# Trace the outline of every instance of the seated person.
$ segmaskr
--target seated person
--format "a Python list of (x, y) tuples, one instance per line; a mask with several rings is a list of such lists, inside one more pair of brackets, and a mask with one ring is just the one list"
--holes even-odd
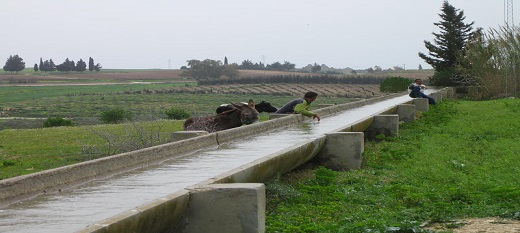
[(319, 115), (310, 111), (309, 112), (310, 104), (314, 101), (315, 101), (318, 95), (316, 92), (306, 92), (303, 98), (299, 98), (289, 102), (275, 112), (277, 114), (290, 114), (294, 113), (301, 114), (308, 117), (313, 117), (313, 119), (318, 119), (316, 120), (320, 121), (320, 119)]
[(436, 103), (434, 99), (425, 94), (424, 93), (424, 89), (426, 89), (425, 85), (423, 83), (422, 79), (415, 79), (415, 82), (409, 85), (408, 88), (410, 91), (409, 96), (412, 98), (427, 98), (429, 103), (430, 104), (435, 105)]

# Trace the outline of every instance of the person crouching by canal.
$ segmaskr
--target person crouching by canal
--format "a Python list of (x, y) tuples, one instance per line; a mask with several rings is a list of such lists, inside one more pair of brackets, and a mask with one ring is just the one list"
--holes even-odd
[(423, 83), (422, 79), (415, 79), (414, 83), (410, 84), (408, 87), (409, 90), (411, 90), (409, 94), (410, 97), (413, 98), (427, 98), (429, 103), (429, 104), (434, 105), (436, 104), (435, 100), (431, 97), (425, 94), (424, 93), (424, 89), (425, 91), (426, 87)]
[(282, 107), (275, 112), (277, 114), (293, 114), (291, 113), (301, 114), (308, 117), (311, 117), (320, 121), (320, 117), (318, 114), (311, 111), (309, 110), (311, 102), (315, 101), (318, 95), (316, 92), (308, 92), (306, 93), (305, 93), (303, 98), (299, 98), (291, 101), (287, 103)]

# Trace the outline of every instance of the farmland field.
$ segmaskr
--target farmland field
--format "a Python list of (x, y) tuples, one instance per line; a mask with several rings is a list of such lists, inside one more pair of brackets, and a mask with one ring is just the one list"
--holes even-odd
[[(246, 101), (253, 98), (256, 102), (265, 101), (270, 102), (273, 106), (280, 107), (288, 101), (301, 96), (308, 91), (315, 91), (321, 95), (313, 105), (324, 104), (340, 104), (353, 101), (362, 98), (370, 98), (384, 95), (379, 90), (379, 85), (371, 84), (246, 84), (200, 86), (192, 79), (180, 77), (180, 70), (106, 70), (102, 72), (72, 73), (54, 73), (50, 74), (26, 71), (15, 75), (0, 72), (0, 129), (9, 128), (14, 126), (5, 126), (5, 122), (15, 118), (35, 118), (41, 120), (50, 117), (57, 117), (70, 118), (78, 125), (99, 123), (96, 119), (102, 111), (119, 107), (131, 112), (138, 118), (153, 116), (157, 118), (165, 118), (164, 111), (173, 107), (187, 110), (193, 115), (208, 115), (213, 114), (217, 106), (223, 103)], [(241, 77), (255, 76), (294, 75), (310, 75), (303, 73), (268, 71), (248, 71), (241, 71)], [(410, 78), (428, 75), (429, 71), (409, 71)], [(405, 77), (404, 73), (386, 74)]]

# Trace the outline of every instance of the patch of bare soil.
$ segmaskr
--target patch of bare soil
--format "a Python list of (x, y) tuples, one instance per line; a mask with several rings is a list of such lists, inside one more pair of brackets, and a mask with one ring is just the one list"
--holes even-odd
[(497, 218), (477, 218), (475, 219), (466, 219), (459, 221), (451, 223), (434, 224), (424, 228), (435, 231), (451, 232), (458, 233), (520, 233), (520, 221), (516, 220), (503, 219)]

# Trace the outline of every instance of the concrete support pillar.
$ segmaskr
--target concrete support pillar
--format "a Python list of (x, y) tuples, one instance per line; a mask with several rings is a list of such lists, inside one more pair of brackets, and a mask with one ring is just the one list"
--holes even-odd
[(386, 136), (391, 137), (397, 136), (399, 133), (399, 116), (395, 114), (391, 115), (378, 115), (374, 116), (374, 119), (372, 123), (369, 128), (365, 130), (365, 135), (368, 140), (374, 140), (378, 135), (382, 135)]
[(271, 119), (269, 120), (274, 119), (286, 116), (293, 115), (291, 114), (280, 114), (272, 113), (274, 114), (269, 114), (269, 119)]
[(173, 132), (170, 136), (172, 142), (177, 141), (183, 140), (199, 136), (208, 134), (208, 132), (204, 131), (175, 131), (177, 132)]
[(180, 224), (182, 229), (178, 229), (173, 232), (194, 233), (261, 233), (265, 232), (265, 205), (266, 201), (264, 184), (258, 183), (233, 183), (231, 184), (215, 184), (204, 186), (191, 190), (190, 197), (187, 210)]
[(400, 121), (409, 122), (415, 121), (415, 105), (411, 104), (402, 104), (397, 106), (397, 114), (399, 117), (399, 119)]
[(442, 100), (443, 99), (447, 99), (449, 95), (448, 92), (448, 91), (449, 90), (445, 89), (440, 91), (441, 95), (441, 102)]
[(442, 93), (440, 92), (435, 92), (428, 95), (433, 98), (436, 102), (438, 102), (442, 101)]
[(413, 103), (415, 106), (415, 110), (422, 111), (420, 112), (424, 112), (428, 111), (429, 107), (428, 99), (426, 98), (415, 98), (414, 100), (413, 98)]
[(357, 169), (361, 168), (362, 154), (364, 150), (364, 133), (360, 132), (336, 132), (326, 134), (326, 140), (323, 148), (316, 156), (314, 160), (325, 167), (337, 171)]

